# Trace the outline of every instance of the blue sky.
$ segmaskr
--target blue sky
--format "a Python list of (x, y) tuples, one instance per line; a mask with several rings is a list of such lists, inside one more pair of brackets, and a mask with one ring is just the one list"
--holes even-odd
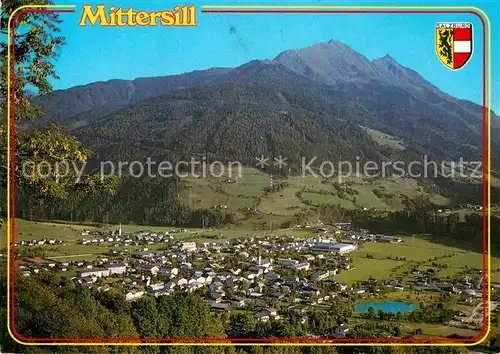
[[(215, 67), (234, 67), (254, 59), (273, 58), (283, 50), (300, 48), (332, 39), (342, 41), (371, 60), (389, 54), (401, 64), (417, 71), (426, 79), (451, 95), (478, 103), (482, 101), (481, 71), (482, 67), (482, 31), (479, 19), (473, 15), (463, 14), (386, 14), (382, 15), (376, 14), (288, 14), (284, 15), (266, 14), (200, 14), (201, 5), (244, 4), (287, 4), (283, 2), (251, 2), (233, 1), (201, 2), (197, 0), (183, 3), (172, 1), (72, 1), (77, 7), (75, 14), (62, 14), (62, 32), (68, 43), (62, 50), (56, 66), (60, 80), (52, 82), (57, 90), (98, 81), (168, 75)], [(198, 5), (197, 27), (102, 27), (78, 26), (83, 4), (104, 4), (151, 11), (168, 10), (177, 5)], [(474, 24), (474, 53), (469, 63), (461, 71), (451, 71), (440, 63), (435, 53), (435, 23), (440, 22), (450, 22), (468, 21)], [(500, 112), (500, 47), (496, 45), (500, 37), (500, 2), (494, 0), (474, 1), (474, 6), (480, 7), (488, 14), (492, 24), (492, 107), (496, 112)], [(396, 1), (381, 3), (357, 1), (355, 5), (396, 5)], [(472, 3), (457, 0), (440, 2), (439, 5), (468, 5)], [(434, 0), (426, 3), (416, 1), (405, 1), (403, 5), (438, 5)], [(335, 5), (353, 5), (351, 1), (336, 1)], [(322, 0), (315, 0), (314, 4), (323, 5)], [(58, 0), (59, 5), (71, 3)]]

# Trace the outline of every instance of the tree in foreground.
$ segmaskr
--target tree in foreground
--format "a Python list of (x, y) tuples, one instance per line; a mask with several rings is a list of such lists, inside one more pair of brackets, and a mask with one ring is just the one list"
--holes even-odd
[[(8, 26), (10, 16), (21, 6), (31, 4), (30, 0), (3, 0), (0, 18), (0, 26), (2, 35), (0, 41), (0, 109), (4, 118), (0, 124), (0, 138), (2, 142), (0, 179), (2, 187), (5, 191), (7, 184), (7, 138), (10, 133), (15, 153), (15, 164), (11, 173), (15, 178), (16, 188), (25, 190), (35, 200), (42, 201), (47, 198), (64, 198), (74, 189), (95, 190), (101, 188), (112, 191), (115, 182), (111, 180), (102, 181), (98, 175), (86, 174), (78, 178), (78, 171), (83, 167), (92, 152), (81, 144), (76, 138), (65, 133), (64, 129), (54, 124), (50, 124), (40, 129), (21, 129), (21, 125), (41, 117), (43, 113), (42, 108), (32, 103), (32, 90), (41, 95), (50, 93), (53, 89), (50, 81), (58, 79), (55, 69), (55, 60), (64, 41), (59, 29), (60, 20), (57, 13), (17, 13), (16, 20), (11, 22), (11, 32), (15, 33), (15, 44), (10, 42), (11, 62), (8, 57)], [(8, 130), (7, 115), (8, 96), (11, 101), (11, 107), (15, 105), (15, 119), (10, 113), (11, 123), (16, 128), (15, 137)], [(13, 88), (8, 88), (9, 68), (11, 69), (11, 78), (15, 79)], [(49, 0), (40, 0), (39, 5), (49, 4)], [(55, 173), (55, 166), (59, 166), (61, 173)]]

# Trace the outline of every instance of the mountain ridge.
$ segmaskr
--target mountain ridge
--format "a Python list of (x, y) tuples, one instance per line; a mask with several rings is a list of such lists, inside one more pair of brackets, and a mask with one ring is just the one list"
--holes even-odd
[[(400, 64), (389, 55), (371, 61), (345, 44), (334, 40), (299, 49), (292, 49), (281, 53), (273, 59), (253, 60), (235, 68), (214, 68), (169, 76), (128, 80), (113, 80), (56, 92), (49, 96), (39, 98), (41, 105), (47, 110), (45, 121), (54, 120), (64, 124), (78, 136), (83, 126), (94, 126), (84, 131), (98, 130), (103, 118), (108, 122), (121, 116), (121, 111), (138, 104), (150, 104), (150, 99), (159, 97), (165, 100), (175, 99), (175, 91), (182, 95), (188, 92), (204, 92), (200, 88), (222, 92), (220, 85), (233, 85), (233, 90), (240, 90), (239, 85), (249, 85), (250, 97), (257, 84), (263, 90), (271, 89), (273, 95), (280, 97), (285, 106), (292, 102), (302, 110), (313, 112), (314, 117), (321, 116), (344, 120), (383, 132), (401, 140), (423, 154), (428, 152), (437, 157), (458, 159), (463, 156), (470, 159), (481, 160), (482, 132), (482, 107), (453, 97), (443, 92), (427, 81), (417, 72)], [(248, 104), (232, 94), (226, 86), (225, 93), (233, 100), (215, 95), (221, 105), (213, 108), (222, 110), (219, 114), (225, 115), (228, 108), (239, 110), (238, 104)], [(282, 110), (279, 102), (272, 102), (264, 114), (272, 115), (271, 109)], [(493, 136), (492, 149), (500, 152), (500, 141)], [(201, 100), (189, 94), (187, 99), (195, 106)], [(269, 130), (275, 129), (272, 121), (259, 116), (265, 121)], [(161, 113), (151, 109), (148, 114), (157, 115)], [(495, 164), (500, 165), (500, 160), (495, 158)], [(165, 121), (170, 121), (172, 117), (165, 117)]]
[[(204, 70), (196, 70), (186, 73), (165, 76), (145, 77), (130, 80), (114, 79), (76, 86), (65, 90), (57, 90), (49, 95), (39, 96), (34, 100), (45, 109), (46, 113), (42, 120), (44, 122), (51, 121), (62, 122), (68, 118), (73, 117), (91, 110), (104, 108), (105, 112), (132, 104), (141, 100), (166, 94), (175, 90), (213, 83), (232, 82), (231, 75), (255, 60), (233, 68), (212, 67)], [(327, 42), (319, 43), (300, 49), (290, 49), (279, 54), (273, 59), (260, 60), (264, 63), (279, 63), (291, 70), (301, 75), (322, 83), (333, 85), (340, 80), (359, 80), (366, 79), (366, 75), (370, 74), (378, 80), (383, 80), (384, 76), (390, 76), (390, 80), (386, 80), (393, 84), (401, 81), (401, 77), (415, 87), (405, 88), (414, 90), (416, 86), (423, 86), (427, 88), (426, 99), (433, 99), (432, 95), (442, 95), (448, 98), (453, 97), (442, 92), (436, 87), (428, 82), (415, 71), (400, 64), (388, 55), (371, 61), (342, 42), (331, 40)], [(357, 69), (346, 72), (342, 67), (349, 60), (345, 58), (355, 58), (361, 65)], [(312, 68), (309, 64), (315, 60), (321, 62), (320, 69)], [(332, 68), (324, 68), (325, 61), (333, 61)], [(310, 59), (311, 55), (318, 58)], [(288, 57), (295, 57), (293, 61)]]

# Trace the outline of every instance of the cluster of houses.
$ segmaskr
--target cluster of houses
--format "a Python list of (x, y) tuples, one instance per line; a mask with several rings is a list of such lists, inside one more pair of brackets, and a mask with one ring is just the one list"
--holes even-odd
[[(466, 209), (471, 209), (475, 211), (481, 211), (483, 210), (483, 206), (479, 205), (467, 204), (463, 206)], [(443, 209), (437, 209), (438, 213), (442, 213), (449, 214), (458, 210), (456, 209), (445, 208)]]
[[(126, 234), (122, 232), (121, 224), (119, 228), (116, 232), (108, 233), (110, 232), (92, 232), (87, 230), (82, 232), (80, 236), (86, 236), (78, 241), (83, 245), (108, 244), (113, 244), (117, 246), (124, 246), (126, 247), (134, 245), (149, 245), (167, 243), (171, 241), (176, 230), (170, 232), (158, 233), (147, 230), (143, 231), (139, 231), (132, 234)], [(90, 236), (90, 238), (86, 237)]]
[[(348, 222), (328, 228), (318, 227), (316, 237), (276, 236), (248, 237), (218, 242), (198, 242), (184, 241), (173, 237), (173, 232), (156, 233), (151, 231), (141, 231), (129, 234), (123, 233), (121, 229), (110, 234), (82, 232), (80, 243), (87, 245), (109, 243), (108, 255), (93, 260), (62, 262), (39, 259), (37, 263), (20, 265), (22, 275), (28, 276), (41, 270), (56, 270), (69, 279), (84, 287), (105, 291), (115, 288), (121, 290), (127, 300), (133, 301), (145, 296), (156, 297), (167, 296), (176, 292), (196, 292), (203, 296), (213, 312), (229, 312), (235, 309), (251, 311), (258, 321), (280, 320), (291, 311), (301, 313), (303, 321), (307, 321), (307, 314), (318, 309), (328, 309), (336, 297), (345, 292), (359, 295), (376, 293), (377, 281), (372, 279), (350, 286), (333, 279), (339, 272), (348, 271), (351, 267), (349, 253), (357, 249), (364, 242), (380, 242), (401, 243), (401, 238), (383, 235), (374, 235), (365, 230), (353, 230)], [(418, 290), (427, 291), (467, 292), (473, 296), (479, 287), (471, 280), (462, 284), (452, 284), (432, 282), (415, 268), (413, 276)], [(398, 290), (403, 290), (407, 287), (399, 279), (392, 279), (383, 285)], [(346, 335), (348, 328), (339, 328), (333, 335), (342, 337)], [(152, 250), (147, 246), (161, 244), (161, 249)]]
[(453, 293), (458, 295), (462, 294), (465, 299), (465, 302), (472, 303), (475, 298), (481, 298), (483, 294), (482, 289), (482, 281), (480, 275), (482, 270), (474, 269), (469, 269), (470, 275), (465, 275), (460, 278), (462, 279), (446, 282), (441, 281), (441, 279), (433, 277), (429, 270), (425, 271), (417, 267), (412, 269), (410, 276), (409, 282), (413, 284), (415, 290), (422, 292), (446, 292)]
[(63, 241), (54, 239), (42, 238), (42, 239), (22, 240), (14, 243), (15, 246), (34, 246), (51, 245), (55, 245), (63, 243)]
[[(192, 242), (175, 239), (171, 232), (157, 233), (149, 231), (141, 231), (130, 234), (122, 233), (121, 228), (117, 232), (106, 234), (82, 231), (79, 243), (84, 245), (109, 244), (108, 255), (92, 260), (80, 261), (61, 261), (41, 260), (36, 263), (20, 265), (22, 275), (26, 276), (44, 269), (54, 271), (84, 287), (105, 291), (115, 288), (121, 290), (127, 300), (133, 301), (145, 296), (157, 297), (170, 295), (176, 292), (199, 292), (213, 311), (229, 311), (236, 309), (252, 311), (258, 321), (280, 320), (289, 311), (298, 311), (303, 314), (304, 322), (312, 307), (326, 307), (340, 292), (348, 290), (348, 286), (332, 279), (337, 273), (350, 268), (348, 254), (358, 248), (357, 244), (340, 242), (334, 237), (330, 238), (322, 237), (304, 238), (292, 236), (282, 236), (250, 237), (222, 242)], [(161, 244), (161, 250), (150, 250), (148, 246)], [(329, 286), (322, 286), (324, 282)]]

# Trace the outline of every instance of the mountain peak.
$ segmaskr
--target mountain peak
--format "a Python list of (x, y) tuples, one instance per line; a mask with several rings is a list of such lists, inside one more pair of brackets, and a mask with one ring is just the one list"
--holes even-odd
[(373, 60), (372, 63), (380, 69), (390, 70), (393, 74), (400, 74), (406, 71), (410, 70), (402, 65), (391, 56), (387, 53), (386, 55), (380, 58)]
[(339, 41), (333, 39), (326, 42), (318, 43), (302, 49), (285, 51), (277, 56), (274, 60), (296, 73), (327, 84), (335, 84), (341, 77), (355, 77), (359, 76), (368, 77), (376, 74), (372, 63), (365, 57), (355, 51), (347, 45)]
[(425, 88), (434, 92), (438, 94), (439, 90), (431, 84), (425, 80), (422, 76), (415, 71), (401, 64), (388, 54), (380, 58), (376, 59), (372, 61), (373, 65), (382, 73), (383, 77), (388, 78), (394, 83), (398, 82), (401, 85), (407, 86), (412, 85), (419, 88)]
[(323, 48), (327, 50), (334, 50), (343, 52), (348, 53), (357, 53), (350, 46), (340, 41), (331, 39), (327, 42), (321, 42), (302, 49), (303, 50), (310, 48)]
[(383, 57), (379, 59), (383, 60), (387, 62), (391, 62), (396, 63), (398, 62), (389, 54), (387, 54)]

